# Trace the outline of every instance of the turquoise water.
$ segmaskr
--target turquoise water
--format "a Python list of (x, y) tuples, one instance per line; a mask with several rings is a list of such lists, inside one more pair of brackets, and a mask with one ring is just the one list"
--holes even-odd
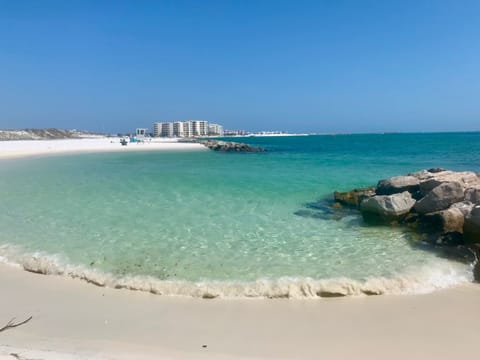
[(327, 291), (347, 294), (424, 292), (471, 280), (471, 265), (447, 259), (420, 243), (415, 235), (402, 228), (366, 226), (356, 212), (325, 213), (318, 209), (333, 191), (374, 184), (378, 179), (432, 167), (480, 171), (480, 133), (458, 133), (454, 134), (405, 134), (246, 138), (242, 141), (266, 147), (269, 152), (257, 154), (229, 154), (204, 151), (81, 154), (6, 160), (0, 161), (0, 253), (4, 261), (20, 264), (30, 270), (79, 278), (102, 285), (143, 290), (164, 294), (215, 297), (316, 297)]

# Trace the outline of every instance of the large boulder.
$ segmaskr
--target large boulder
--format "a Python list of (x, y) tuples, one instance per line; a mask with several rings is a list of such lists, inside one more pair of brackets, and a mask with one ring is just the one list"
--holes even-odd
[(413, 199), (411, 194), (407, 191), (398, 194), (388, 195), (377, 195), (366, 199), (361, 202), (360, 207), (363, 216), (366, 221), (390, 221), (398, 219), (406, 215), (414, 205), (416, 201)]
[(454, 232), (462, 233), (464, 224), (464, 213), (458, 208), (452, 207), (448, 209), (426, 214), (420, 218), (423, 224), (428, 226), (435, 232), (445, 233)]
[(416, 212), (423, 214), (430, 213), (446, 209), (455, 203), (460, 202), (464, 200), (464, 192), (463, 188), (461, 184), (457, 182), (446, 182), (440, 184), (433, 189), (429, 192), (421, 199), (415, 204), (414, 208)]
[(464, 238), (466, 243), (480, 243), (480, 206), (475, 206), (470, 213), (470, 214), (465, 217), (465, 221), (463, 230)]
[(408, 174), (409, 176), (413, 176), (422, 181), (432, 178), (434, 175), (434, 174), (427, 170), (421, 170), (416, 172)]
[(463, 172), (443, 171), (435, 173), (428, 172), (428, 176), (423, 175), (420, 179), (420, 190), (423, 195), (427, 194), (439, 185), (443, 183), (452, 182), (458, 183), (462, 188), (464, 190), (468, 189), (473, 187), (480, 186), (480, 178), (476, 173), (467, 171)]
[(477, 187), (469, 188), (465, 190), (465, 200), (472, 202), (474, 204), (480, 205), (480, 186)]
[(334, 200), (342, 204), (355, 207), (359, 207), (362, 201), (367, 198), (375, 195), (375, 188), (371, 187), (367, 188), (360, 188), (345, 192), (341, 192), (335, 191), (334, 194)]
[(455, 203), (449, 207), (451, 208), (449, 209), (457, 209), (461, 211), (464, 217), (468, 215), (471, 211), (475, 205), (472, 202), (468, 201), (463, 201), (461, 202)]
[(409, 175), (405, 176), (398, 176), (382, 180), (379, 181), (376, 188), (376, 195), (390, 195), (407, 191), (411, 193), (415, 193), (419, 190), (420, 180), (414, 176)]

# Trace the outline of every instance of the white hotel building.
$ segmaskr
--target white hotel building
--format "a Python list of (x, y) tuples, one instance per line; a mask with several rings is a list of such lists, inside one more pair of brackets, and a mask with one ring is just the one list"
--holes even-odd
[(216, 124), (210, 124), (206, 121), (200, 120), (192, 120), (188, 121), (164, 122), (158, 122), (153, 124), (154, 137), (194, 137), (198, 136), (219, 135), (223, 135), (223, 126)]

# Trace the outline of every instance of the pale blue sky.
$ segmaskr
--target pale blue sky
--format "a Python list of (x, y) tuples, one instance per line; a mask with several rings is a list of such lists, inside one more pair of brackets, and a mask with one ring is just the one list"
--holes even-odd
[(224, 124), (227, 128), (243, 128), (249, 130), (282, 130), (301, 132), (452, 131), (480, 130), (480, 1), (206, 1), (40, 1), (0, 0), (0, 128), (51, 127), (88, 129), (110, 132), (127, 132), (139, 126), (151, 127), (154, 121), (201, 119)]

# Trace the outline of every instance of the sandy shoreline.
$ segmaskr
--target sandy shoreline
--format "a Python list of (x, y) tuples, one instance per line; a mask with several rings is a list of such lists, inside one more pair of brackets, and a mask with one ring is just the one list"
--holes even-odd
[[(20, 321), (33, 315), (32, 321), (19, 327), (0, 332), (0, 359), (65, 359), (344, 359), (348, 358), (393, 359), (449, 359), (474, 355), (480, 336), (478, 308), (480, 303), (480, 284), (468, 284), (424, 295), (389, 295), (307, 300), (223, 299), (206, 300), (197, 298), (160, 296), (144, 292), (98, 287), (81, 281), (62, 277), (34, 274), (0, 263), (0, 328), (14, 317)], [(0, 141), (0, 159), (85, 152), (125, 151), (206, 150), (202, 145), (167, 141), (121, 146), (118, 139), (101, 138), (37, 141)]]
[(121, 146), (119, 138), (95, 138), (91, 139), (72, 139), (50, 140), (30, 140), (8, 141), (0, 141), (0, 159), (5, 158), (13, 158), (42, 155), (51, 155), (67, 153), (107, 152), (146, 151), (179, 150), (206, 150), (203, 145), (195, 143), (184, 143), (178, 142), (174, 139), (155, 139), (151, 142), (139, 143), (130, 143), (126, 146)]
[(78, 281), (58, 277), (33, 274), (0, 264), (0, 281), (2, 285), (0, 300), (0, 325), (15, 317), (19, 320), (33, 315), (32, 321), (22, 326), (0, 333), (0, 358), (13, 359), (10, 353), (15, 353), (30, 359), (153, 359), (157, 358), (260, 359), (272, 358), (279, 359), (357, 358), (390, 359), (423, 359), (427, 358), (446, 359), (473, 355), (480, 335), (478, 308), (480, 301), (480, 286), (474, 283), (425, 295), (392, 295), (313, 300), (211, 300), (161, 296), (140, 292), (97, 287)]

